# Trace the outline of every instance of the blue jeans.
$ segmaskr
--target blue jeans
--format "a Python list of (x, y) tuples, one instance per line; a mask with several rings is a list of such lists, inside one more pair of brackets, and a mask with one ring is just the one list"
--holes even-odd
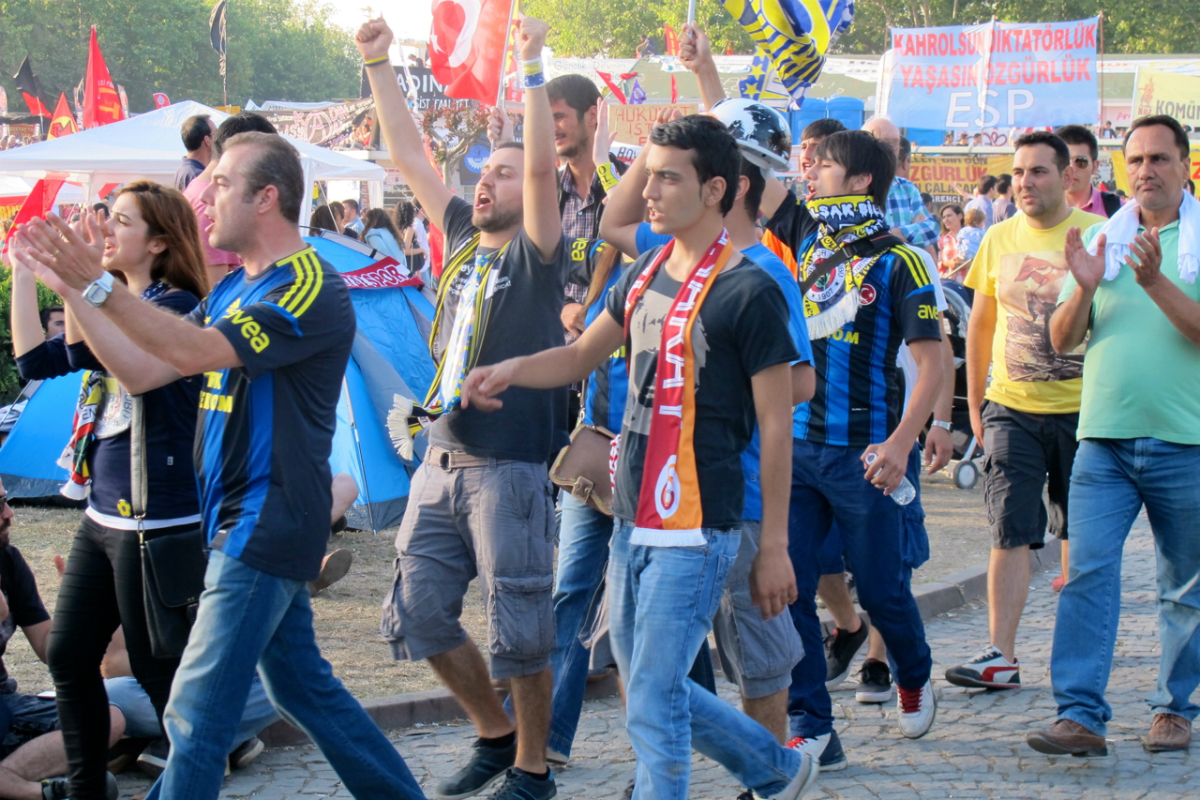
[(1151, 438), (1132, 439), (1083, 439), (1079, 444), (1070, 484), (1071, 533), (1070, 574), (1058, 603), (1050, 674), (1060, 717), (1070, 719), (1102, 736), (1113, 713), (1105, 698), (1120, 614), (1122, 549), (1133, 523), (1144, 504), (1156, 542), (1159, 628), (1162, 653), (1156, 691), (1148, 700), (1154, 713), (1172, 713), (1194, 721), (1200, 708), (1189, 699), (1200, 682), (1200, 542), (1196, 532), (1200, 511), (1200, 446), (1175, 444)]
[(608, 578), (610, 596), (612, 647), (626, 688), (627, 729), (638, 760), (634, 800), (687, 800), (692, 747), (721, 764), (745, 786), (769, 797), (783, 790), (800, 768), (801, 754), (779, 745), (772, 733), (686, 676), (710, 629), (726, 578), (736, 558), (741, 531), (704, 530), (707, 545), (694, 547), (654, 547), (630, 544), (633, 523), (619, 519), (613, 536)]
[[(886, 643), (898, 686), (917, 690), (929, 680), (932, 666), (931, 652), (925, 640), (923, 623), (909, 584), (915, 548), (911, 537), (916, 534), (904, 509), (866, 480), (860, 458), (863, 449), (815, 444), (799, 439), (793, 442), (793, 475), (789, 519), (789, 552), (797, 579), (798, 600), (789, 607), (807, 654), (823, 653), (821, 630), (814, 599), (821, 570), (821, 550), (835, 522), (841, 534), (843, 552), (856, 579), (859, 601)], [(793, 669), (788, 708), (792, 735), (811, 738), (833, 732), (832, 699), (825, 688), (826, 666), (823, 658), (804, 657)]]
[[(124, 676), (105, 680), (104, 685), (109, 704), (118, 708), (125, 720), (124, 735), (132, 738), (157, 739), (164, 735), (156, 712), (149, 696), (133, 676)], [(250, 687), (247, 703), (233, 741), (235, 747), (256, 736), (265, 728), (279, 719), (279, 714), (271, 703), (259, 678), (256, 674)]]
[(218, 797), (227, 759), (246, 705), (256, 665), (269, 698), (283, 716), (306, 733), (317, 745), (355, 798), (425, 798), (423, 793), (396, 750), (334, 674), (316, 646), (307, 586), (304, 582), (276, 577), (252, 568), (217, 550), (211, 552), (197, 618), (174, 680), (164, 719), (164, 727), (172, 746), (166, 769), (147, 795), (147, 800), (213, 799)]

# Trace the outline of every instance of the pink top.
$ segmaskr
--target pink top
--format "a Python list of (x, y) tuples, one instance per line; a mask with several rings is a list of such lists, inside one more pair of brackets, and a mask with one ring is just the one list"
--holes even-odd
[(205, 254), (205, 264), (210, 266), (223, 265), (228, 265), (231, 269), (239, 266), (243, 263), (235, 253), (214, 248), (209, 243), (209, 231), (213, 223), (207, 212), (207, 204), (200, 199), (201, 194), (207, 189), (211, 182), (207, 178), (197, 177), (188, 184), (183, 193), (191, 205), (196, 215), (199, 229), (200, 240)]
[(1088, 203), (1083, 206), (1081, 206), (1079, 210), (1107, 218), (1108, 216), (1104, 206), (1103, 197), (1100, 189), (1094, 187)]

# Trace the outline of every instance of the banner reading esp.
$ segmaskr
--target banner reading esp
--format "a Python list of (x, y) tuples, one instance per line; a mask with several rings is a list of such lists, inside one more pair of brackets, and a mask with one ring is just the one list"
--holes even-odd
[(881, 77), (883, 110), (899, 126), (969, 131), (996, 128), (1057, 126), (1072, 123), (1095, 124), (1098, 114), (1096, 56), (1099, 18), (1053, 23), (985, 23), (981, 25), (891, 29), (891, 44), (887, 72)]
[(1200, 77), (1182, 75), (1146, 68), (1138, 68), (1133, 100), (1133, 118), (1150, 115), (1165, 114), (1173, 117), (1183, 125), (1200, 126)]
[(926, 155), (913, 153), (909, 178), (922, 191), (932, 195), (935, 206), (950, 203), (960, 203), (965, 202), (959, 190), (970, 192), (982, 175), (998, 175), (1011, 172), (1013, 157), (1009, 155), (979, 156), (952, 156)]

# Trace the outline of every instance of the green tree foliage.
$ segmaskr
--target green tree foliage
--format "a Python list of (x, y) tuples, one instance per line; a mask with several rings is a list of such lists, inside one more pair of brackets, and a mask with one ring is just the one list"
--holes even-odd
[[(942, 0), (857, 0), (855, 24), (833, 49), (842, 54), (879, 54), (886, 48), (888, 27), (921, 27), (986, 22), (993, 17), (1006, 22), (1044, 22), (1086, 18), (1105, 12), (1105, 51), (1109, 53), (1200, 53), (1200, 17), (1193, 3), (1176, 0)], [(661, 41), (664, 22), (679, 31), (686, 17), (687, 0), (653, 4), (642, 0), (527, 0), (524, 6), (530, 14), (546, 19), (552, 25), (548, 43), (558, 56), (633, 58), (635, 48), (648, 33)], [(712, 36), (715, 52), (725, 52), (727, 45), (742, 54), (753, 52), (753, 44), (718, 0), (698, 0), (697, 20)]]
[[(218, 56), (210, 46), (208, 20), (215, 0), (0, 0), (0, 84), (8, 91), (11, 111), (23, 110), (24, 105), (11, 80), (22, 59), (29, 54), (52, 107), (60, 91), (71, 95), (85, 74), (90, 27), (96, 24), (102, 52), (115, 82), (125, 86), (133, 112), (153, 109), (152, 94), (165, 91), (173, 100), (193, 99), (215, 105), (223, 101)], [(229, 100), (236, 105), (248, 99), (314, 101), (358, 96), (359, 66), (349, 33), (327, 22), (329, 7), (319, 0), (229, 0), (228, 11)]]

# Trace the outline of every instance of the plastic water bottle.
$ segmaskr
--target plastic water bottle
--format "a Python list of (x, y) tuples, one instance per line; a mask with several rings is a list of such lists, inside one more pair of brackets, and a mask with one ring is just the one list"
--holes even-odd
[[(907, 505), (915, 499), (916, 495), (916, 491), (912, 484), (906, 477), (902, 477), (900, 485), (888, 496), (897, 504), (903, 506)], [(865, 460), (867, 465), (870, 466), (877, 460), (877, 453), (868, 453)]]

